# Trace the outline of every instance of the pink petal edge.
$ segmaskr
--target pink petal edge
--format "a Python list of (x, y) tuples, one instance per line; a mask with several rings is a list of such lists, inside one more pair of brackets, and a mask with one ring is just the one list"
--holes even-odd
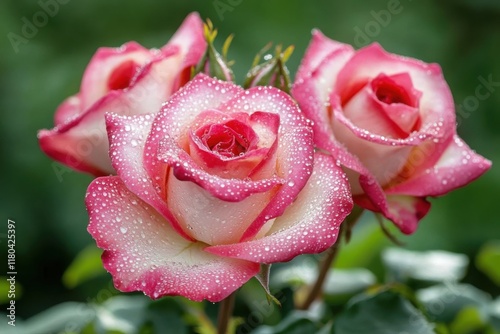
[[(465, 185), (476, 179), (487, 171), (493, 163), (471, 150), (467, 144), (455, 134), (448, 142), (438, 161), (428, 168), (421, 168), (417, 165), (413, 166), (416, 170), (414, 174), (406, 181), (395, 185), (386, 190), (386, 194), (401, 194), (417, 196), (440, 196)], [(428, 157), (424, 155), (418, 159), (427, 159)]]
[[(135, 194), (144, 201), (153, 207), (164, 216), (176, 232), (187, 240), (195, 240), (188, 235), (179, 224), (167, 206), (164, 196), (162, 187), (154, 187), (158, 180), (153, 181), (147, 173), (144, 165), (144, 161), (148, 155), (145, 151), (145, 143), (155, 115), (146, 115), (124, 116), (113, 114), (106, 114), (106, 121), (108, 134), (110, 143), (109, 148), (113, 166), (124, 184)], [(162, 171), (164, 172), (156, 174), (157, 178), (165, 174), (166, 170)]]
[(270, 231), (262, 238), (235, 244), (207, 247), (205, 251), (219, 255), (263, 263), (286, 262), (301, 254), (309, 254), (322, 252), (331, 246), (337, 239), (339, 226), (352, 209), (352, 202), (347, 179), (345, 175), (332, 157), (320, 153), (316, 153), (313, 172), (306, 185), (302, 190), (295, 202), (289, 206), (281, 216), (276, 219)]
[(104, 114), (109, 111), (120, 115), (156, 113), (160, 108), (162, 103), (170, 96), (173, 83), (173, 79), (168, 77), (175, 75), (167, 69), (177, 61), (172, 57), (175, 50), (169, 48), (169, 52), (164, 52), (162, 56), (145, 65), (132, 84), (128, 89), (112, 91), (96, 102), (88, 110), (65, 123), (50, 130), (41, 130), (38, 135), (41, 148), (46, 154), (54, 159), (79, 171), (87, 172), (97, 176), (115, 174), (108, 155), (108, 140), (105, 127)]
[(151, 298), (155, 299), (169, 295), (180, 295), (195, 301), (207, 300), (217, 302), (225, 298), (245, 283), (259, 271), (259, 264), (240, 260), (217, 257), (203, 251), (203, 244), (189, 242), (177, 235), (167, 222), (150, 207), (128, 190), (118, 177), (105, 177), (96, 179), (90, 184), (86, 197), (86, 203), (90, 218), (88, 230), (96, 241), (98, 247), (104, 250), (102, 257), (104, 267), (112, 274), (115, 287), (123, 292), (142, 291)]

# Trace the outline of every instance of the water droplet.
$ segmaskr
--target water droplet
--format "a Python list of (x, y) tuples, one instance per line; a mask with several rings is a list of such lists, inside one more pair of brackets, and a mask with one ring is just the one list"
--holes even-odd
[(124, 234), (129, 230), (125, 227), (120, 227), (120, 230), (122, 234)]

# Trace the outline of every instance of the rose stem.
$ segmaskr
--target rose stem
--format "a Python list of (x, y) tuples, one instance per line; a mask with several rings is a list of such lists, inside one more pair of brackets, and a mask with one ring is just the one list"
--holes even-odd
[(337, 240), (338, 241), (324, 253), (324, 257), (320, 260), (319, 267), (319, 273), (315, 283), (310, 290), (303, 304), (296, 307), (301, 310), (307, 310), (310, 306), (318, 297), (322, 291), (327, 275), (335, 260), (340, 249), (341, 238), (344, 236), (347, 242), (349, 241), (352, 228), (363, 212), (363, 209), (355, 205), (350, 215), (346, 218), (341, 226)]
[(236, 292), (233, 292), (233, 293), (223, 300), (220, 303), (219, 311), (218, 316), (218, 329), (217, 333), (220, 334), (227, 334), (227, 331), (230, 319), (233, 311), (235, 300), (235, 298)]

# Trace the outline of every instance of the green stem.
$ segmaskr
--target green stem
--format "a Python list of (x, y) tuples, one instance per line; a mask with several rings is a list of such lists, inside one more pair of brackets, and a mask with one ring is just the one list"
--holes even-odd
[(223, 300), (220, 303), (218, 318), (218, 325), (217, 334), (228, 334), (227, 332), (234, 306), (236, 292), (234, 292)]
[(331, 268), (339, 252), (342, 237), (345, 237), (347, 242), (350, 238), (352, 228), (363, 212), (362, 208), (355, 206), (350, 215), (346, 218), (341, 226), (337, 240), (335, 244), (325, 252), (323, 257), (320, 261), (319, 266), (319, 272), (315, 283), (310, 290), (303, 304), (298, 306), (298, 309), (307, 310), (311, 305), (320, 295), (322, 291), (324, 283)]

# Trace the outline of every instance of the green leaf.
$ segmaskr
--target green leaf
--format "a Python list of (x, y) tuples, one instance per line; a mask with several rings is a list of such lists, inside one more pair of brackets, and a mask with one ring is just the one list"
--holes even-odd
[(21, 333), (26, 334), (79, 332), (90, 322), (94, 320), (95, 316), (95, 311), (92, 306), (82, 303), (70, 302), (66, 302), (54, 306), (32, 317), (25, 321), (16, 318), (15, 327), (8, 325), (6, 319), (0, 323), (0, 333), (5, 334), (17, 334)]
[(415, 306), (411, 302), (395, 291), (391, 290), (386, 290), (374, 295), (359, 295), (353, 298), (346, 308), (338, 317), (334, 323), (332, 333), (339, 334), (427, 334), (434, 334), (433, 326)]
[(385, 265), (388, 269), (392, 280), (403, 282), (411, 279), (434, 282), (455, 281), (462, 279), (465, 275), (469, 261), (466, 255), (442, 251), (435, 251), (419, 252), (411, 251), (399, 248), (389, 248), (382, 253), (382, 258)]
[(271, 279), (271, 285), (276, 288), (280, 288), (288, 286), (294, 286), (299, 287), (303, 285), (308, 285), (313, 283), (317, 275), (317, 262), (311, 256), (304, 256), (304, 257), (296, 259), (292, 262), (285, 264), (281, 264), (278, 268), (274, 270)]
[(494, 302), (490, 304), (490, 322), (493, 328), (499, 332), (500, 332), (500, 297), (498, 297)]
[(96, 333), (120, 332), (127, 333), (137, 333), (141, 327), (147, 322), (146, 314), (146, 308), (150, 301), (146, 296), (131, 296), (119, 295), (109, 299), (101, 305), (96, 305), (96, 312), (97, 316), (95, 324)]
[(475, 265), (476, 263), (477, 268), (487, 275), (493, 282), (500, 286), (500, 265), (499, 267), (500, 259), (500, 241), (496, 240), (498, 241), (493, 241), (486, 244), (481, 248), (476, 258)]
[(105, 273), (101, 259), (102, 250), (101, 250), (94, 245), (89, 245), (79, 253), (64, 273), (62, 279), (65, 286), (69, 288), (73, 288), (90, 279)]
[[(328, 274), (324, 286), (324, 293), (327, 295), (343, 295), (357, 293), (377, 282), (375, 275), (369, 270), (362, 268), (343, 269), (331, 268)], [(272, 277), (272, 286), (279, 288), (290, 285), (295, 286), (312, 285), (316, 279), (318, 271), (316, 263), (311, 257), (305, 257), (298, 261), (294, 262), (293, 265), (282, 267), (274, 271)]]
[(261, 326), (254, 330), (251, 334), (296, 334), (313, 333), (317, 333), (318, 327), (308, 316), (308, 312), (299, 311), (295, 311), (291, 313), (276, 326)]
[[(188, 329), (182, 319), (184, 315), (185, 311), (179, 302), (179, 298), (160, 298), (162, 299), (150, 303), (147, 308), (147, 314), (148, 324), (153, 332), (150, 333), (163, 333), (174, 332), (177, 334), (188, 334)], [(203, 304), (197, 303), (201, 306)]]
[(464, 307), (458, 314), (455, 319), (450, 326), (451, 332), (454, 334), (465, 334), (476, 333), (484, 329), (486, 325), (485, 320), (481, 313), (477, 308), (473, 307)]
[(330, 269), (324, 287), (324, 293), (327, 295), (344, 295), (357, 293), (377, 283), (377, 280), (374, 274), (369, 270), (362, 268), (356, 268), (347, 270), (339, 269)]
[(445, 283), (416, 291), (416, 298), (421, 302), (432, 320), (449, 324), (453, 322), (462, 309), (469, 307), (474, 307), (478, 309), (482, 316), (486, 318), (488, 316), (491, 298), (488, 294), (468, 284), (457, 284)]

